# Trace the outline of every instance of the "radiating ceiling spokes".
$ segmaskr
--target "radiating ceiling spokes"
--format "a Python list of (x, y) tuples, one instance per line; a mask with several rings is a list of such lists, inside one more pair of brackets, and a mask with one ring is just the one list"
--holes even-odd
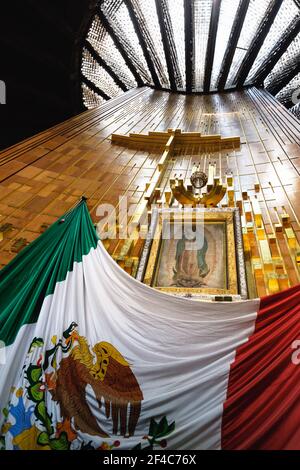
[(281, 89), (294, 87), (299, 75), (300, 33), (300, 10), (296, 0), (101, 0), (96, 15), (88, 33), (82, 55), (82, 76), (84, 100), (89, 106), (115, 96), (131, 88), (144, 85), (153, 86), (158, 89), (169, 89), (173, 91), (202, 92), (216, 91), (253, 84), (258, 85), (265, 83), (268, 90), (277, 95), (286, 103), (290, 104), (290, 100), (285, 98), (286, 91), (280, 94)]

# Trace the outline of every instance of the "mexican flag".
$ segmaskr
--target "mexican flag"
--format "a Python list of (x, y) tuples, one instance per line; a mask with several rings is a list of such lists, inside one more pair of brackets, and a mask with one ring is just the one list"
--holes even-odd
[(53, 225), (0, 272), (0, 337), (2, 347), (0, 351), (0, 445), (3, 449), (38, 450), (115, 449), (295, 449), (300, 449), (300, 327), (299, 286), (269, 298), (230, 303), (200, 302), (168, 295), (143, 285), (128, 275), (112, 260), (97, 237), (86, 206), (84, 200)]

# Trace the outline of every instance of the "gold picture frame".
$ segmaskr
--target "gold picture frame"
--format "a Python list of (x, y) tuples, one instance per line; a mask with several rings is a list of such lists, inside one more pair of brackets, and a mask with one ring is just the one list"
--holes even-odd
[[(206, 278), (211, 280), (200, 285), (191, 287), (187, 285), (181, 285), (182, 279), (178, 282), (178, 273), (175, 268), (175, 261), (172, 257), (176, 251), (174, 244), (179, 242), (162, 239), (162, 235), (165, 222), (164, 211), (160, 211), (154, 216), (151, 229), (152, 235), (145, 247), (144, 260), (140, 269), (140, 281), (158, 290), (171, 294), (189, 296), (197, 296), (201, 295), (212, 296), (240, 296), (244, 299), (248, 297), (245, 266), (243, 252), (242, 238), (240, 222), (240, 217), (236, 209), (228, 208), (224, 209), (214, 208), (212, 209), (200, 209), (203, 219), (204, 229), (210, 237), (212, 246), (214, 243), (214, 259), (211, 263), (218, 264), (217, 268), (206, 269), (208, 273)], [(193, 209), (189, 214), (180, 210), (169, 212), (167, 220), (171, 227), (182, 222), (184, 216), (185, 223), (197, 224), (196, 213), (197, 209)], [(213, 240), (213, 232), (217, 240)], [(164, 279), (167, 279), (166, 285), (164, 285)], [(207, 252), (209, 253), (209, 242)]]

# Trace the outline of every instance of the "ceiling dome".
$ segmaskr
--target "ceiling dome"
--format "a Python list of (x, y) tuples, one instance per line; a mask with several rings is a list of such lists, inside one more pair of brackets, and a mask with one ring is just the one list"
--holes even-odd
[(300, 19), (299, 2), (295, 0), (101, 0), (86, 37), (82, 55), (82, 86), (84, 103), (88, 107), (93, 107), (131, 88), (144, 85), (181, 92), (194, 93), (203, 93), (239, 88), (249, 85), (263, 85), (290, 108), (296, 104), (292, 99), (292, 95), (300, 84)]

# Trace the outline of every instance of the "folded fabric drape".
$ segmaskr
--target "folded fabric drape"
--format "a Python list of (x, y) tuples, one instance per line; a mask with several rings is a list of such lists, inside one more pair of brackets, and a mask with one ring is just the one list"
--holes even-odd
[(133, 279), (116, 264), (98, 240), (85, 203), (84, 201), (60, 219), (0, 272), (0, 338), (3, 342), (0, 351), (0, 424), (1, 428), (0, 447), (7, 449), (145, 449), (149, 449), (300, 448), (297, 402), (300, 391), (297, 387), (299, 368), (293, 360), (293, 344), (300, 336), (298, 299), (299, 287), (273, 297), (233, 303), (201, 302), (171, 296), (155, 290)]

